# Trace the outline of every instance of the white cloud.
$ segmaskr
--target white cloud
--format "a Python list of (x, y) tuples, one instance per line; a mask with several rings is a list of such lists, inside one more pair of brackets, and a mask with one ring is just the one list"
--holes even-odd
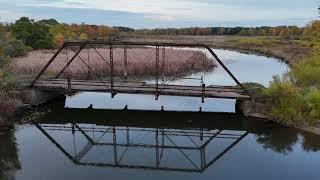
[(186, 20), (215, 21), (219, 20), (228, 21), (243, 21), (262, 20), (266, 19), (273, 20), (277, 20), (289, 18), (295, 19), (300, 18), (311, 18), (316, 16), (316, 10), (298, 13), (294, 10), (286, 7), (281, 8), (278, 3), (273, 2), (274, 4), (274, 8), (257, 7), (247, 6), (249, 7), (241, 6), (237, 6), (236, 1), (223, 4), (220, 0), (219, 3), (204, 1), (194, 1), (172, 0), (119, 0), (93, 0), (89, 1), (85, 0), (69, 0), (49, 2), (50, 1), (36, 1), (34, 0), (25, 4), (36, 6), (46, 6), (62, 8), (89, 8), (103, 10), (109, 10), (122, 11), (134, 13), (155, 14), (160, 14), (159, 18), (166, 20)]
[(0, 10), (0, 22), (12, 22), (14, 21), (22, 16), (26, 16), (25, 14), (21, 13), (14, 12), (9, 10)]
[[(308, 21), (317, 18), (317, 12), (315, 0), (285, 0), (281, 1), (277, 0), (262, 0), (258, 1), (254, 0), (89, 0), (14, 0), (1, 2), (6, 0), (0, 0), (0, 6), (3, 2), (4, 5), (12, 5), (8, 8), (2, 8), (9, 10), (1, 12), (0, 16), (7, 21), (9, 21), (23, 15), (24, 16), (31, 15), (34, 19), (33, 12), (27, 11), (31, 14), (24, 14), (28, 8), (33, 9), (60, 8), (68, 8), (75, 9), (78, 11), (85, 9), (95, 10), (118, 11), (123, 14), (127, 12), (142, 15), (147, 20), (154, 20), (173, 23), (182, 22), (188, 22), (192, 27), (192, 22), (195, 26), (198, 22), (209, 24), (220, 22), (223, 24), (241, 24), (244, 22), (253, 22), (257, 23), (264, 22), (283, 22), (283, 24), (290, 23), (288, 19), (301, 21), (305, 20)], [(20, 6), (19, 10), (15, 9)], [(39, 19), (46, 18), (44, 17), (40, 17)]]

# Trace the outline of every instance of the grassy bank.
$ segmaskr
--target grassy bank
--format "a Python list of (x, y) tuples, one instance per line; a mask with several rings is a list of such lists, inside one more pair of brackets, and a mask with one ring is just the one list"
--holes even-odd
[(266, 102), (270, 109), (270, 115), (276, 120), (282, 123), (295, 126), (307, 126), (320, 127), (320, 80), (319, 76), (320, 72), (320, 21), (315, 21), (307, 26), (303, 37), (301, 38), (312, 50), (309, 56), (302, 58), (294, 63), (291, 70), (286, 74), (281, 77), (275, 77), (271, 83), (269, 88), (265, 90)]
[(249, 53), (255, 53), (275, 57), (281, 59), (290, 65), (292, 65), (301, 59), (307, 57), (311, 53), (311, 49), (309, 47), (308, 41), (298, 40), (291, 40), (281, 39), (277, 37), (257, 36), (256, 37), (248, 36), (142, 36), (138, 37), (128, 37), (124, 39), (127, 41), (132, 41), (155, 42), (173, 42), (196, 43), (201, 43), (209, 45), (212, 47), (217, 48), (233, 50), (236, 50)]
[[(167, 76), (176, 75), (177, 71), (179, 71), (180, 75), (187, 74), (193, 72), (198, 72), (210, 70), (215, 66), (214, 61), (206, 57), (205, 53), (199, 51), (175, 49), (167, 48), (166, 51), (164, 71)], [(93, 50), (84, 50), (78, 55), (86, 62), (84, 63), (79, 59), (77, 57), (66, 71), (66, 73), (72, 74), (73, 78), (90, 79), (95, 77), (85, 64), (89, 65), (96, 75), (106, 75), (110, 74), (109, 61), (109, 49), (104, 49), (100, 48), (96, 50), (100, 53), (98, 54)], [(147, 76), (156, 74), (155, 52), (155, 48), (131, 48), (127, 50), (127, 61), (128, 63), (127, 72), (129, 76), (141, 76), (139, 75)], [(32, 51), (27, 56), (14, 59), (10, 66), (11, 71), (15, 74), (19, 76), (27, 74), (35, 74), (39, 72), (53, 55), (55, 51)], [(67, 62), (67, 57), (70, 59), (75, 53), (71, 51), (61, 53), (49, 67), (46, 73), (50, 76), (58, 74), (60, 70), (64, 67)], [(120, 76), (123, 74), (124, 61), (123, 60), (123, 49), (119, 48), (115, 48), (113, 51), (114, 57), (114, 71), (115, 75)], [(181, 67), (187, 60), (191, 60), (190, 62), (181, 69)], [(159, 67), (162, 68), (162, 55), (161, 57)], [(103, 59), (98, 55), (100, 54), (105, 58)], [(90, 55), (88, 57), (88, 51)]]

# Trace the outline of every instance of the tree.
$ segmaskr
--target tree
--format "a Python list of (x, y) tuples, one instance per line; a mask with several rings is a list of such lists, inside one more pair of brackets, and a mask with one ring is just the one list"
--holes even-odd
[(53, 41), (54, 47), (57, 48), (61, 47), (65, 41), (65, 39), (62, 33), (58, 33), (58, 34), (54, 36)]
[(56, 25), (60, 23), (56, 20), (54, 19), (42, 19), (44, 20), (40, 20), (39, 23), (42, 23), (48, 25)]
[(16, 39), (17, 39), (21, 40), (24, 44), (33, 48), (34, 49), (48, 49), (52, 48), (52, 36), (49, 32), (49, 28), (46, 24), (38, 22), (35, 22), (26, 17), (22, 17), (13, 24), (11, 28), (12, 32)]
[(26, 44), (32, 47), (34, 49), (50, 49), (53, 47), (52, 42), (52, 36), (49, 32), (49, 27), (43, 24), (39, 23), (34, 23), (32, 27), (32, 32), (31, 32), (29, 37), (30, 39), (30, 44)]
[(14, 25), (11, 27), (13, 35), (18, 39), (22, 40), (23, 43), (27, 45), (31, 43), (29, 42), (30, 38), (30, 34), (32, 33), (32, 23), (29, 19), (28, 17), (21, 17), (20, 19), (16, 21)]

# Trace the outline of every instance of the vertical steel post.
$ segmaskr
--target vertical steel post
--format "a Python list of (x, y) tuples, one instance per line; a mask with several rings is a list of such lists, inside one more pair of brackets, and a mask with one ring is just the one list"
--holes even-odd
[(204, 103), (205, 93), (205, 84), (203, 82), (202, 87), (202, 103)]
[(113, 99), (114, 96), (114, 70), (113, 55), (113, 48), (111, 44), (110, 46), (110, 77), (111, 89), (111, 93)]
[(70, 74), (68, 74), (67, 77), (67, 85), (68, 93), (72, 92), (71, 91), (71, 85)]
[(128, 73), (128, 69), (127, 64), (128, 66), (127, 57), (127, 47), (128, 46), (124, 45), (124, 67), (123, 71), (124, 75), (124, 79), (127, 80)]
[(162, 66), (161, 70), (162, 74), (162, 81), (163, 85), (165, 81), (165, 65), (166, 61), (165, 63), (166, 59), (166, 56), (165, 45), (162, 50)]
[(156, 49), (156, 100), (158, 99), (159, 93), (158, 95), (159, 83), (159, 47), (157, 44)]
[[(90, 65), (90, 48), (88, 44), (87, 49), (88, 47), (87, 52), (87, 64)], [(90, 75), (90, 71), (88, 68), (87, 74), (87, 78), (90, 79), (91, 79)]]

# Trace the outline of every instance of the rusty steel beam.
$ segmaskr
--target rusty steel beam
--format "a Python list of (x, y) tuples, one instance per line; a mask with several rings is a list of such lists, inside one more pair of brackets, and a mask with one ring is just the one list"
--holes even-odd
[(166, 59), (166, 54), (165, 50), (166, 50), (164, 46), (162, 49), (162, 62), (161, 67), (162, 65), (161, 69), (162, 77), (162, 81), (164, 84), (165, 78), (164, 80), (166, 72), (165, 70), (166, 64), (165, 66), (166, 61), (165, 63)]
[(33, 87), (34, 84), (41, 76), (47, 69), (50, 65), (60, 53), (66, 46), (66, 44), (65, 42), (59, 50), (58, 48), (58, 50), (51, 58), (47, 63), (38, 74), (32, 82), (31, 81), (30, 87)]
[(102, 45), (108, 45), (121, 46), (125, 45), (130, 46), (158, 46), (162, 47), (166, 46), (177, 47), (203, 47), (207, 46), (204, 44), (186, 43), (164, 43), (146, 42), (135, 42), (117, 41), (92, 41), (80, 42), (74, 41), (70, 41), (66, 43), (71, 46), (75, 46), (83, 44)]
[(128, 73), (128, 69), (127, 65), (128, 67), (127, 54), (127, 47), (125, 44), (123, 48), (124, 48), (124, 67), (123, 71), (124, 75), (124, 77), (127, 81)]
[(159, 85), (158, 87), (159, 83), (159, 46), (156, 46), (156, 60), (155, 64), (156, 68), (156, 91), (158, 91)]
[(62, 73), (66, 70), (73, 61), (79, 54), (83, 49), (85, 45), (83, 44), (82, 43), (79, 49), (74, 55), (68, 62), (64, 68), (56, 75), (55, 79), (58, 79)]
[(216, 54), (207, 44), (205, 47), (216, 60), (228, 74), (237, 84), (238, 85), (244, 90), (246, 91), (246, 90), (243, 86), (238, 80), (232, 73), (225, 65)]
[(114, 64), (113, 51), (113, 47), (114, 46), (110, 45), (110, 74), (111, 88), (113, 94), (114, 84)]

